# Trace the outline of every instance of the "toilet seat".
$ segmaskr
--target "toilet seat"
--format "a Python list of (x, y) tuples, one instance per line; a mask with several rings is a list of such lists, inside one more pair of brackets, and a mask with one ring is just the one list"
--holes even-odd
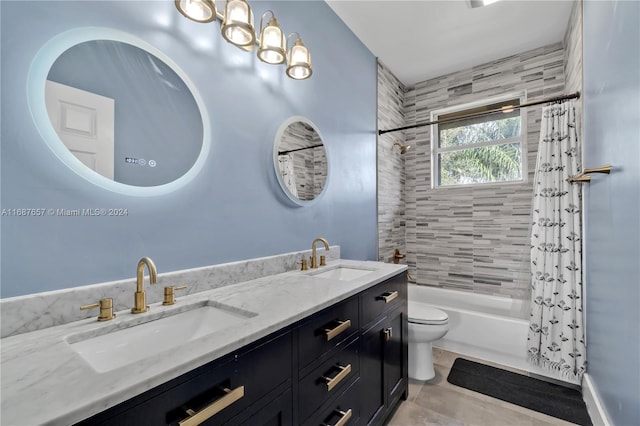
[(446, 312), (423, 303), (408, 301), (408, 323), (430, 325), (442, 325), (448, 323), (448, 315)]

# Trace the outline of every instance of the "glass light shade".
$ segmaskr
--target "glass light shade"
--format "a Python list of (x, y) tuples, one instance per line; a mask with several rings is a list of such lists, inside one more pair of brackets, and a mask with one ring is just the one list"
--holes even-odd
[(205, 23), (214, 21), (216, 18), (216, 13), (215, 2), (212, 0), (175, 0), (175, 5), (179, 12), (187, 18), (197, 22)]
[(299, 37), (290, 50), (287, 55), (288, 64), (287, 65), (286, 73), (290, 78), (298, 80), (309, 78), (312, 73), (310, 53)]
[(229, 0), (225, 9), (225, 17), (221, 29), (222, 36), (229, 42), (240, 47), (251, 46), (255, 43), (255, 33), (253, 25), (253, 14), (249, 5), (245, 0)]
[(260, 40), (260, 44), (258, 52), (258, 58), (264, 62), (271, 64), (279, 64), (284, 62), (286, 58), (286, 54), (285, 49), (286, 43), (284, 35), (274, 16), (270, 20), (266, 27), (262, 29)]

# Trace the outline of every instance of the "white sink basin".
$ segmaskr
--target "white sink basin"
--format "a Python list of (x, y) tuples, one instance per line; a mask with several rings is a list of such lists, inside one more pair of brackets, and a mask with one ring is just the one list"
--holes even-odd
[(321, 272), (312, 274), (316, 277), (338, 280), (347, 281), (353, 280), (368, 274), (375, 271), (374, 269), (368, 269), (356, 268), (344, 266), (340, 266)]
[(77, 353), (96, 371), (100, 373), (109, 371), (130, 364), (137, 362), (147, 357), (169, 349), (177, 348), (184, 344), (209, 334), (224, 330), (229, 327), (240, 323), (257, 314), (239, 310), (229, 306), (207, 303), (199, 303), (179, 312), (140, 323), (137, 318), (127, 323), (115, 324), (117, 328), (105, 327), (106, 332), (97, 336), (93, 335), (89, 336), (77, 335), (68, 337), (67, 341), (72, 349)]

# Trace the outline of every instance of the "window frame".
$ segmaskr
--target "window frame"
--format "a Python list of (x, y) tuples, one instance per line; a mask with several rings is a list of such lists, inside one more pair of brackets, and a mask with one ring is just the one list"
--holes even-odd
[[(520, 136), (459, 146), (440, 148), (439, 129), (439, 125), (435, 124), (431, 126), (431, 189), (459, 188), (473, 188), (500, 185), (509, 185), (527, 183), (528, 179), (527, 122), (527, 114), (524, 108), (520, 108)], [(461, 151), (489, 146), (496, 146), (508, 144), (518, 142), (521, 144), (521, 170), (522, 178), (517, 180), (447, 185), (440, 185), (440, 179), (439, 154), (448, 152)], [(452, 113), (459, 112), (497, 103), (518, 99), (521, 105), (527, 101), (527, 91), (519, 91), (509, 93), (480, 100), (438, 109), (431, 112), (430, 117), (431, 121), (437, 121), (439, 116)]]

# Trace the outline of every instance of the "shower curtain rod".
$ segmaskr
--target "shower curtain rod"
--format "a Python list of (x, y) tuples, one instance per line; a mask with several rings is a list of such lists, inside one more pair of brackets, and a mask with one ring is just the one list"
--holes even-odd
[(278, 155), (285, 155), (294, 152), (303, 150), (310, 149), (323, 146), (323, 144), (317, 144), (315, 145), (314, 145), (307, 147), (295, 149), (283, 151), (278, 151)]
[(470, 118), (493, 114), (499, 112), (510, 112), (513, 110), (546, 103), (550, 103), (562, 101), (570, 99), (576, 99), (580, 97), (580, 92), (576, 92), (572, 94), (530, 102), (519, 105), (509, 106), (503, 106), (503, 107), (479, 113), (469, 114), (462, 116), (449, 119), (430, 121), (408, 126), (385, 130), (379, 130), (378, 133), (380, 135), (391, 132), (410, 129), (414, 128), (458, 121)]

